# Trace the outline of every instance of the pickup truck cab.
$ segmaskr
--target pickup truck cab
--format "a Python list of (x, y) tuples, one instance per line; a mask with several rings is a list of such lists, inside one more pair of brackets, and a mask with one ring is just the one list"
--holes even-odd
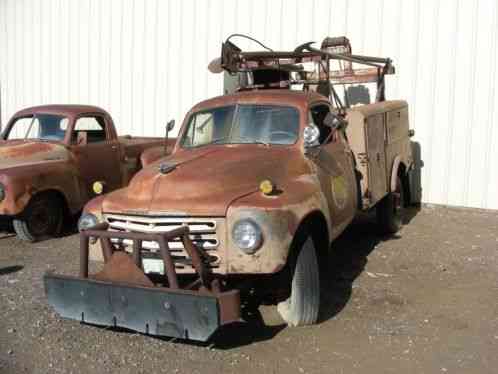
[[(380, 228), (385, 232), (394, 233), (401, 227), (402, 209), (409, 201), (409, 173), (412, 164), (407, 102), (379, 100), (373, 104), (339, 109), (333, 100), (310, 88), (298, 91), (285, 88), (281, 69), (297, 69), (294, 63), (313, 58), (327, 66), (329, 54), (323, 51), (261, 52), (244, 54), (235, 48), (231, 51), (223, 48), (222, 64), (227, 70), (233, 62), (243, 71), (253, 65), (258, 73), (264, 64), (276, 64), (275, 69), (268, 69), (260, 80), (244, 86), (235, 92), (204, 101), (194, 106), (186, 115), (172, 154), (153, 163), (136, 174), (127, 187), (96, 198), (86, 205), (83, 216), (88, 224), (82, 226), (80, 277), (46, 274), (45, 282), (49, 303), (63, 316), (95, 324), (121, 326), (151, 334), (205, 340), (220, 326), (241, 319), (240, 295), (262, 293), (276, 304), (281, 317), (291, 326), (316, 323), (320, 304), (320, 275), (333, 242), (360, 212), (376, 209)], [(88, 257), (104, 262), (103, 269), (93, 275), (88, 274)], [(272, 88), (272, 78), (277, 71), (277, 89)], [(373, 75), (383, 69), (373, 68)]]
[(13, 221), (14, 228), (20, 239), (31, 241), (57, 234), (61, 229), (65, 216), (75, 214), (94, 196), (93, 187), (96, 181), (100, 187), (110, 191), (126, 186), (130, 179), (142, 167), (140, 158), (146, 149), (157, 157), (164, 156), (164, 152), (157, 151), (157, 147), (164, 149), (164, 139), (158, 138), (118, 137), (112, 118), (105, 110), (94, 106), (76, 105), (48, 105), (24, 109), (16, 113), (8, 123), (0, 137), (0, 216)]

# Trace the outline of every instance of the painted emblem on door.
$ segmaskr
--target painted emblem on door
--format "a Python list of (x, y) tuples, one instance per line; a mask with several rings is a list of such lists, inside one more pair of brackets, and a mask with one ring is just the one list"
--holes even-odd
[(332, 191), (334, 202), (338, 209), (342, 209), (346, 206), (348, 195), (348, 187), (346, 179), (342, 176), (332, 178)]

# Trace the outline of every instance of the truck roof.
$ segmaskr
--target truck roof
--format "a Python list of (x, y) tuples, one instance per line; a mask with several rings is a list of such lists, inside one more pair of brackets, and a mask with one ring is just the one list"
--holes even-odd
[(255, 90), (241, 91), (226, 95), (216, 97), (200, 102), (192, 108), (192, 112), (214, 107), (238, 104), (277, 104), (284, 105), (303, 106), (308, 103), (319, 101), (328, 101), (327, 97), (312, 91), (295, 91), (287, 89), (266, 89), (264, 90)]
[(16, 117), (20, 116), (33, 114), (37, 113), (58, 114), (69, 117), (73, 117), (85, 113), (94, 113), (96, 112), (108, 115), (106, 111), (100, 107), (88, 105), (58, 104), (49, 105), (35, 106), (23, 109), (19, 111), (15, 115)]

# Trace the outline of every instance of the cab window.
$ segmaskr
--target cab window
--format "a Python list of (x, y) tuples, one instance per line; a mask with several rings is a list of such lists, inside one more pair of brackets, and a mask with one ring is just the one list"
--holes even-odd
[(103, 117), (97, 116), (86, 116), (78, 118), (75, 124), (72, 136), (72, 140), (73, 144), (77, 144), (79, 139), (85, 138), (87, 143), (93, 143), (104, 142), (107, 140), (106, 123)]

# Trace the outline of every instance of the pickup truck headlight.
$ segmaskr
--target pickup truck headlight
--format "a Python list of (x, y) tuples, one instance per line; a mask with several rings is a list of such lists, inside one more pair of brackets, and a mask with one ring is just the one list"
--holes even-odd
[(0, 202), (4, 200), (5, 198), (6, 193), (5, 192), (5, 187), (4, 185), (0, 183)]
[(247, 254), (251, 254), (255, 253), (257, 249), (261, 247), (263, 241), (263, 237), (261, 229), (253, 220), (249, 219), (243, 219), (236, 222), (233, 227), (232, 232), (232, 238), (235, 243), (243, 252)]
[(90, 213), (83, 213), (78, 222), (78, 229), (80, 232), (84, 230), (88, 229), (94, 226), (98, 223), (98, 220), (96, 216)]

